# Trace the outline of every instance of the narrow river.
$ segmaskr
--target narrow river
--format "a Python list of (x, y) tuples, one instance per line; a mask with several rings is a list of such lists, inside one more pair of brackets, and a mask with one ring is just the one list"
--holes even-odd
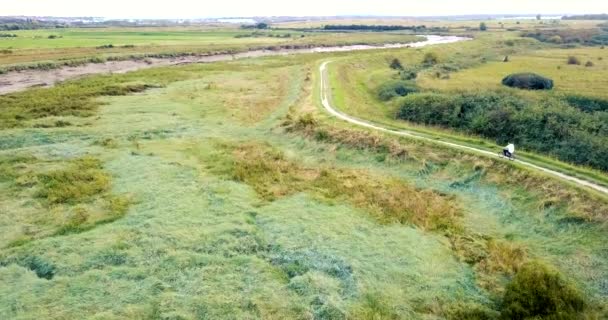
[(453, 36), (425, 35), (426, 40), (412, 43), (397, 43), (381, 45), (359, 45), (290, 49), (268, 50), (254, 50), (232, 54), (224, 54), (193, 56), (167, 59), (157, 59), (114, 61), (110, 61), (102, 63), (92, 63), (75, 67), (65, 67), (49, 70), (29, 70), (9, 72), (0, 76), (0, 95), (24, 90), (33, 87), (49, 87), (63, 81), (83, 76), (95, 74), (124, 73), (152, 67), (196, 63), (207, 63), (247, 58), (296, 54), (342, 52), (393, 48), (422, 47), (431, 45), (452, 43), (471, 39), (463, 37)]

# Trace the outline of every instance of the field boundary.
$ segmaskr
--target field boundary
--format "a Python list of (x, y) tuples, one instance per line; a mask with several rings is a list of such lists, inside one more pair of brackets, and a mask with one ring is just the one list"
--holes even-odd
[[(330, 114), (340, 119), (359, 126), (391, 134), (427, 141), (457, 149), (464, 150), (487, 156), (497, 157), (497, 152), (493, 152), (459, 144), (450, 142), (437, 140), (423, 136), (412, 131), (404, 130), (398, 130), (390, 129), (369, 121), (358, 119), (349, 115), (339, 111), (331, 105), (329, 81), (327, 75), (327, 65), (332, 61), (323, 61), (319, 67), (320, 77), (320, 93), (321, 103), (324, 109)], [(534, 169), (572, 183), (595, 190), (608, 195), (608, 188), (602, 186), (594, 183), (556, 171), (522, 160), (514, 160), (515, 163)]]

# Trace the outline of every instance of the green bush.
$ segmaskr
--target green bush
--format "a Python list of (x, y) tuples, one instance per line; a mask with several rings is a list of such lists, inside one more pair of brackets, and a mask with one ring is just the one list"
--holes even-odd
[(415, 93), (402, 98), (397, 114), (398, 118), (412, 122), (451, 128), (470, 134), (474, 134), (492, 139), (501, 144), (511, 141), (524, 148), (548, 154), (568, 162), (590, 166), (603, 170), (608, 170), (608, 129), (605, 125), (608, 121), (608, 103), (602, 100), (573, 96), (567, 97), (562, 100), (558, 98), (548, 98), (542, 101), (531, 100), (504, 92), (445, 94), (433, 93)]
[(439, 58), (437, 54), (434, 52), (426, 52), (424, 56), (422, 62), (423, 64), (428, 66), (437, 64), (439, 62)]
[(398, 81), (390, 81), (380, 86), (377, 91), (378, 93), (378, 98), (383, 101), (387, 101), (400, 96), (405, 96), (411, 93), (417, 92), (416, 88), (407, 82), (403, 81), (396, 80)]
[(581, 293), (556, 270), (538, 262), (529, 262), (522, 267), (513, 280), (507, 287), (503, 299), (501, 311), (501, 318), (506, 319), (580, 319), (586, 305), (585, 301)]
[(487, 29), (488, 29), (486, 24), (485, 22), (481, 22), (479, 28), (480, 31), (487, 31)]
[(519, 73), (515, 74), (512, 74), (506, 77), (502, 80), (502, 84), (511, 87), (523, 89), (534, 90), (549, 90), (553, 88), (553, 80), (544, 77), (537, 74), (531, 73)]
[(593, 98), (577, 95), (568, 95), (565, 99), (571, 106), (586, 112), (608, 111), (608, 100), (605, 100), (597, 98)]
[(567, 60), (567, 64), (572, 65), (580, 65), (581, 63), (579, 59), (575, 56), (569, 56)]
[(55, 266), (47, 262), (41, 258), (37, 256), (30, 256), (22, 260), (20, 264), (36, 273), (37, 277), (49, 280), (53, 278), (55, 274)]
[(399, 59), (395, 58), (394, 58), (389, 65), (391, 69), (398, 70), (402, 70), (403, 68), (403, 67)]

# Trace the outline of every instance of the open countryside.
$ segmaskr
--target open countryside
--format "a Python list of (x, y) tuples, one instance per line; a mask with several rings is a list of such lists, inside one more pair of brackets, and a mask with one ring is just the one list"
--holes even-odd
[(488, 12), (463, 2), (464, 15), (399, 13), (382, 14), (386, 1), (359, 8), (361, 16), (313, 14), (305, 17), (263, 1), (251, 19), (236, 12), (219, 18), (147, 18), (142, 7), (141, 18), (87, 18), (57, 1), (63, 13), (14, 10), (14, 15), (0, 18), (0, 319), (604, 319), (608, 317), (608, 52), (608, 18), (595, 3), (592, 10), (562, 15), (534, 11), (522, 1), (515, 2), (522, 14)]

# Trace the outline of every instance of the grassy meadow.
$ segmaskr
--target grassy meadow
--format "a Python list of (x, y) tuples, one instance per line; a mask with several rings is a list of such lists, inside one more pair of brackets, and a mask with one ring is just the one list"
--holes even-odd
[[(394, 73), (387, 65), (395, 55), (403, 61), (418, 61), (428, 50), (440, 51), (440, 57), (454, 57), (464, 72), (473, 72), (505, 54), (542, 55), (542, 44), (507, 33), (439, 47), (336, 54), (310, 54), (147, 69), (124, 74), (92, 76), (0, 97), (0, 296), (0, 319), (494, 319), (507, 318), (538, 276), (554, 280), (562, 290), (552, 290), (558, 305), (562, 294), (577, 304), (562, 314), (565, 319), (602, 319), (608, 315), (606, 238), (608, 198), (506, 162), (411, 139), (394, 137), (351, 127), (325, 114), (319, 106), (319, 64), (329, 59), (333, 102), (348, 114), (396, 126), (405, 125), (393, 118), (395, 106), (377, 101), (373, 90)], [(491, 142), (443, 130), (404, 124), (431, 136), (491, 147)], [(600, 172), (576, 168), (605, 178)]]
[[(598, 46), (559, 49), (554, 45), (540, 43), (533, 39), (520, 37), (514, 32), (499, 33), (479, 33), (474, 41), (401, 51), (383, 51), (376, 53), (362, 53), (336, 59), (329, 65), (330, 71), (329, 75), (332, 88), (332, 98), (338, 108), (351, 115), (376, 122), (392, 128), (406, 128), (428, 137), (449, 141), (493, 151), (498, 149), (497, 142), (464, 132), (457, 132), (447, 126), (428, 126), (423, 123), (407, 122), (395, 118), (401, 107), (401, 99), (393, 99), (387, 102), (378, 98), (378, 92), (385, 83), (402, 81), (398, 73), (388, 66), (394, 58), (402, 62), (404, 71), (415, 70), (415, 79), (403, 81), (407, 85), (415, 87), (416, 91), (454, 95), (460, 94), (479, 95), (495, 92), (508, 96), (518, 97), (530, 104), (541, 103), (547, 99), (562, 100), (570, 96), (579, 96), (602, 100), (606, 98), (604, 87), (607, 71), (604, 59), (606, 50)], [(532, 148), (519, 148), (519, 158), (604, 185), (608, 183), (605, 174), (589, 166), (573, 166), (562, 161), (548, 151), (531, 153)], [(500, 83), (507, 74), (531, 71), (545, 75), (554, 80), (555, 86), (551, 91), (529, 91), (507, 88)], [(423, 60), (427, 53), (432, 53), (440, 61), (433, 65), (424, 65)], [(567, 60), (574, 55), (583, 62), (579, 65), (568, 65)], [(586, 61), (592, 61), (594, 66), (585, 66)], [(507, 55), (509, 62), (502, 62)], [(599, 112), (597, 119), (603, 119)]]
[(308, 32), (287, 30), (270, 30), (240, 29), (236, 27), (202, 27), (170, 27), (122, 28), (116, 27), (102, 28), (48, 29), (11, 31), (18, 37), (0, 38), (0, 67), (45, 62), (55, 62), (96, 57), (102, 59), (150, 54), (209, 53), (227, 51), (245, 51), (249, 49), (308, 45), (321, 46), (363, 44), (404, 43), (416, 39), (410, 34), (399, 32), (381, 34), (368, 32), (346, 33), (335, 32), (331, 33)]

